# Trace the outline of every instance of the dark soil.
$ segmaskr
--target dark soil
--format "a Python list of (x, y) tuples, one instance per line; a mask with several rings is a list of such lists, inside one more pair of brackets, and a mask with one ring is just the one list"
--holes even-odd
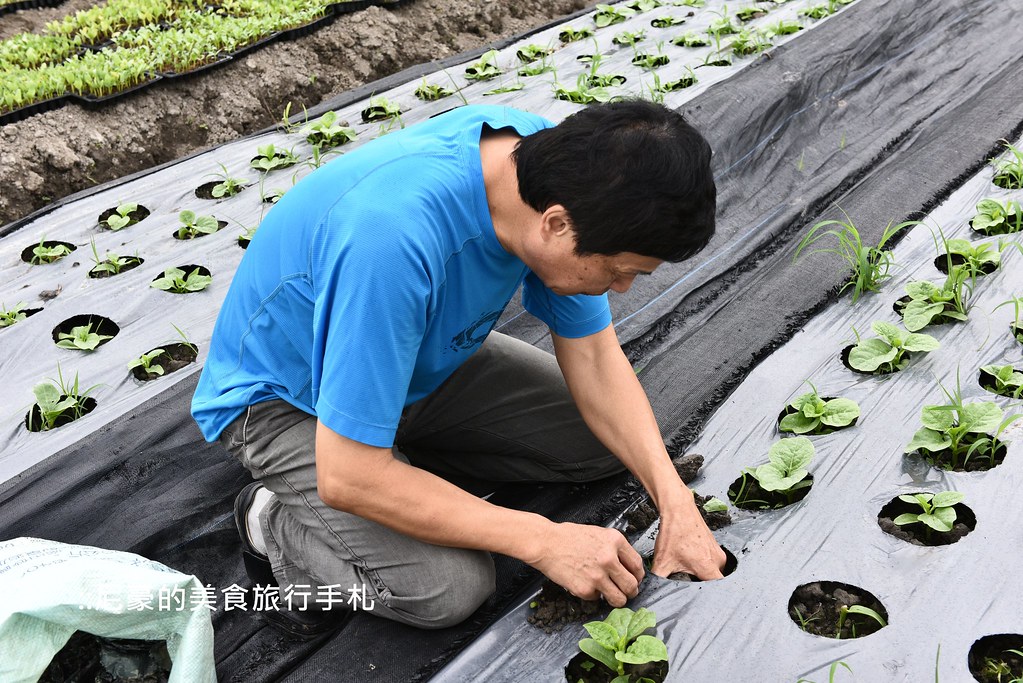
[[(617, 672), (613, 672), (606, 665), (591, 658), (584, 653), (580, 652), (572, 658), (565, 668), (566, 681), (573, 683), (609, 683), (618, 676)], [(624, 672), (630, 675), (630, 681), (638, 681), (645, 677), (656, 683), (665, 681), (669, 672), (669, 662), (662, 661), (636, 665), (624, 665)]]
[[(83, 314), (74, 316), (63, 321), (53, 328), (51, 335), (52, 339), (56, 344), (59, 340), (59, 335), (70, 333), (73, 328), (86, 325), (91, 325), (91, 331), (101, 335), (108, 335), (112, 337), (116, 336), (120, 330), (119, 326), (112, 320), (103, 316), (90, 314)], [(106, 339), (98, 343), (97, 348), (111, 340)]]
[[(981, 387), (990, 392), (995, 394), (1012, 398), (1020, 398), (1013, 396), (1011, 391), (1004, 390), (1001, 392), (997, 391), (996, 387), (995, 376), (981, 368), (978, 375), (978, 382)], [(1023, 372), (1023, 370), (1013, 367), (1014, 372)]]
[[(164, 352), (151, 361), (161, 366), (164, 370), (163, 374), (152, 373), (148, 372), (141, 366), (133, 367), (130, 372), (138, 381), (151, 381), (172, 373), (196, 361), (198, 351), (196, 346), (183, 343), (172, 343), (159, 346)], [(152, 353), (156, 349), (150, 349), (147, 354)]]
[(1023, 677), (1023, 656), (1008, 651), (1011, 650), (1023, 652), (1023, 634), (997, 634), (983, 637), (977, 640), (970, 649), (968, 656), (968, 666), (973, 678), (981, 683), (1005, 683)]
[[(726, 547), (720, 546), (726, 556), (726, 561), (722, 571), (724, 578), (730, 575), (737, 569), (737, 559)], [(669, 580), (679, 582), (700, 582), (703, 581), (696, 576), (685, 572), (675, 572), (665, 577)], [(645, 559), (652, 564), (653, 557)]]
[(101, 638), (89, 633), (76, 631), (61, 650), (56, 654), (46, 670), (40, 678), (38, 683), (164, 683), (168, 682), (171, 663), (165, 641), (153, 641)]
[[(998, 270), (1000, 264), (989, 262), (984, 262), (977, 270), (977, 276), (990, 274)], [(948, 275), (948, 259), (946, 253), (935, 258), (934, 262), (935, 268), (944, 274)], [(953, 253), (950, 255), (953, 268), (967, 264), (967, 259), (963, 254)]]
[[(870, 372), (857, 369), (851, 366), (849, 362), (849, 356), (854, 345), (850, 345), (842, 349), (840, 356), (841, 361), (846, 368), (855, 373), (866, 375), (885, 375), (892, 374), (899, 370), (887, 371), (880, 369)], [(909, 352), (903, 352), (902, 357), (904, 362), (909, 360), (912, 354)]]
[[(856, 425), (858, 421), (857, 417), (849, 424), (842, 427), (834, 427), (821, 423), (812, 431), (802, 434), (802, 436), (817, 435), (827, 435), (839, 430), (848, 428)], [(784, 409), (780, 412), (778, 419), (779, 431), (781, 421), (788, 415), (797, 413), (798, 411), (790, 405), (786, 405)], [(832, 396), (820, 397), (825, 403), (839, 397)]]
[[(96, 408), (97, 403), (94, 398), (88, 397), (81, 401), (80, 416), (76, 418), (72, 409), (68, 409), (55, 419), (53, 429), (55, 429), (70, 423), (91, 412)], [(31, 409), (26, 415), (26, 428), (30, 431), (37, 432), (41, 431), (42, 419), (41, 413), (38, 404), (34, 404)], [(60, 395), (59, 401), (66, 399), (68, 395)]]
[(548, 634), (562, 629), (566, 624), (579, 623), (603, 619), (610, 610), (606, 602), (599, 600), (591, 601), (578, 598), (550, 580), (546, 580), (543, 585), (539, 594), (531, 605), (535, 605), (533, 613), (526, 618), (528, 622), (542, 629)]
[[(996, 449), (993, 458), (986, 454), (975, 453), (967, 461), (963, 454), (953, 458), (953, 452), (949, 449), (933, 452), (923, 449), (915, 452), (937, 468), (959, 472), (977, 472), (989, 470), (1003, 462), (1007, 452), (1006, 443), (1000, 443)], [(961, 452), (966, 453), (974, 439), (987, 437), (984, 435), (977, 435), (969, 434), (962, 440)]]
[(955, 543), (976, 528), (976, 517), (972, 510), (964, 504), (960, 503), (952, 506), (956, 513), (956, 519), (951, 530), (947, 532), (939, 532), (920, 522), (900, 526), (895, 524), (893, 520), (903, 513), (922, 513), (920, 506), (905, 502), (896, 497), (882, 507), (878, 515), (878, 523), (882, 530), (899, 539), (919, 546), (940, 546)]
[[(139, 204), (134, 211), (128, 213), (129, 222), (122, 229), (132, 226), (140, 222), (149, 216), (151, 212), (147, 207)], [(98, 218), (98, 222), (102, 228), (109, 229), (106, 222), (108, 218), (118, 214), (117, 207), (113, 207), (101, 213)]]
[[(647, 530), (657, 521), (659, 514), (652, 501), (644, 501), (624, 515), (627, 523), (626, 535), (631, 536), (639, 532)], [(728, 511), (707, 512), (702, 506), (711, 498), (694, 492), (694, 500), (706, 524), (711, 531), (720, 529), (731, 524), (732, 520)]]
[(838, 628), (841, 607), (859, 605), (874, 610), (888, 623), (888, 614), (884, 607), (876, 597), (867, 591), (848, 584), (828, 581), (821, 581), (802, 585), (795, 590), (789, 602), (788, 609), (789, 616), (798, 625), (805, 624), (804, 630), (809, 633), (826, 637), (843, 639), (863, 637), (879, 630), (883, 627), (875, 620), (869, 616), (851, 613), (847, 615), (840, 632)]
[(805, 479), (811, 481), (811, 486), (800, 489), (791, 494), (791, 498), (784, 493), (762, 489), (754, 477), (744, 473), (731, 484), (728, 490), (728, 499), (737, 507), (747, 510), (760, 510), (779, 509), (803, 500), (812, 488), (813, 475), (809, 473)]
[[(222, 65), (183, 79), (168, 79), (95, 109), (72, 104), (2, 126), (0, 134), (0, 225), (15, 220), (68, 194), (220, 144), (276, 124), (289, 101), (293, 113), (405, 68), (485, 46), (585, 7), (584, 0), (415, 0), (390, 10), (376, 7), (346, 15), (300, 39), (275, 42)], [(4, 16), (0, 26), (0, 39), (27, 31), (41, 31), (46, 23), (97, 4), (99, 0), (69, 0), (58, 7), (21, 10)]]
[(679, 476), (685, 484), (689, 485), (696, 479), (704, 463), (704, 458), (701, 454), (685, 454), (672, 459), (672, 461)]

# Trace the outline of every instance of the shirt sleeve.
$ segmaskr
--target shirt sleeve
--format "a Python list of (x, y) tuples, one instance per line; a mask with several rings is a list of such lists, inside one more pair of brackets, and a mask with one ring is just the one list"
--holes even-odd
[(530, 272), (526, 275), (523, 285), (522, 301), (525, 309), (548, 325), (552, 332), (562, 337), (571, 338), (585, 337), (605, 329), (612, 321), (611, 314), (606, 294), (596, 296), (584, 295), (562, 296), (551, 292), (534, 273)]
[[(424, 258), (413, 247), (386, 233), (387, 222), (365, 214), (356, 219), (329, 219), (325, 227), (329, 238), (341, 240), (340, 248), (323, 249), (333, 255), (329, 262), (317, 264), (314, 246), (313, 273), (317, 273), (312, 368), (312, 395), (317, 416), (328, 428), (348, 438), (377, 447), (392, 447), (418, 353), (425, 333), (431, 283)], [(357, 241), (340, 238), (353, 221), (361, 224), (363, 234)], [(366, 239), (366, 232), (375, 232), (378, 237)]]

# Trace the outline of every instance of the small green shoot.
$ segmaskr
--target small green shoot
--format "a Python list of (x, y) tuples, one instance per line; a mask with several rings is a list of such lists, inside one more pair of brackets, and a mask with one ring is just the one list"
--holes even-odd
[[(814, 447), (808, 438), (801, 436), (780, 440), (771, 446), (768, 454), (769, 462), (752, 469), (748, 468), (743, 470), (739, 490), (729, 489), (729, 497), (736, 506), (748, 509), (767, 509), (781, 507), (796, 502), (798, 493), (813, 486), (807, 467), (814, 457)], [(755, 480), (761, 490), (783, 496), (784, 502), (772, 503), (768, 501), (751, 498), (754, 490), (749, 479)]]
[(863, 339), (857, 335), (857, 342), (849, 352), (848, 362), (851, 367), (862, 372), (884, 374), (902, 370), (908, 363), (907, 352), (929, 352), (938, 349), (940, 344), (934, 337), (920, 333), (905, 334), (896, 325), (883, 321), (874, 321), (871, 328), (879, 336)]
[(658, 0), (629, 0), (629, 2), (624, 3), (624, 7), (631, 9), (639, 13), (644, 13), (662, 6), (664, 4)]
[(857, 620), (850, 618), (850, 615), (856, 615), (866, 617), (878, 623), (882, 628), (886, 626), (886, 620), (876, 611), (870, 608), (860, 605), (853, 605), (849, 606), (843, 605), (839, 608), (839, 617), (835, 637), (837, 639), (841, 639), (843, 627), (848, 619), (852, 637), (856, 637), (856, 632)]
[(698, 33), (694, 31), (688, 31), (670, 41), (675, 45), (685, 47), (701, 47), (710, 45), (710, 41), (705, 34)]
[(740, 22), (748, 22), (767, 14), (766, 10), (754, 5), (750, 5), (742, 8), (736, 11), (735, 16)]
[(624, 22), (637, 11), (627, 6), (617, 6), (605, 4), (597, 4), (594, 19), (595, 24), (597, 28), (602, 28), (614, 24)]
[(544, 58), (548, 57), (554, 53), (554, 48), (534, 44), (530, 44), (519, 48), (516, 52), (516, 56), (522, 64), (528, 64)]
[(575, 89), (565, 87), (558, 83), (553, 84), (555, 97), (560, 100), (563, 100), (580, 104), (589, 104), (595, 102), (607, 102), (611, 101), (615, 98), (603, 87), (591, 87), (589, 84), (589, 75), (584, 73), (579, 75)]
[[(841, 666), (851, 673), (853, 672), (851, 668), (845, 661), (836, 661), (831, 663), (829, 670), (828, 683), (835, 683), (838, 667)], [(796, 683), (813, 683), (815, 682), (804, 678), (799, 678)], [(807, 629), (803, 628), (804, 632)]]
[(428, 84), (424, 76), (422, 84), (415, 89), (414, 93), (416, 97), (424, 101), (435, 101), (454, 94), (454, 91), (439, 85), (432, 84)]
[(933, 323), (942, 323), (954, 320), (963, 321), (968, 320), (969, 298), (972, 293), (974, 279), (967, 270), (953, 268), (944, 283), (940, 286), (928, 281), (916, 281), (908, 283), (905, 289), (910, 299), (900, 310), (906, 329), (913, 333)]
[(147, 374), (156, 375), (164, 375), (164, 368), (159, 364), (154, 362), (156, 359), (165, 354), (165, 350), (161, 348), (157, 348), (147, 353), (140, 355), (140, 357), (128, 363), (127, 368), (131, 370), (137, 367), (142, 368)]
[(618, 676), (613, 680), (618, 683), (627, 683), (632, 679), (625, 673), (624, 664), (642, 664), (668, 660), (666, 645), (658, 638), (643, 633), (656, 626), (656, 615), (645, 607), (635, 611), (628, 608), (616, 608), (602, 621), (589, 622), (583, 625), (591, 637), (579, 641), (580, 650), (596, 661), (604, 665)]
[(798, 397), (786, 405), (786, 414), (779, 422), (780, 431), (798, 434), (825, 434), (835, 430), (852, 425), (861, 414), (857, 402), (843, 398), (834, 398), (826, 400), (819, 396), (816, 388), (811, 382), (807, 381), (812, 390)]
[(177, 267), (166, 269), (161, 277), (157, 278), (151, 283), (151, 287), (165, 291), (181, 294), (200, 291), (208, 287), (212, 281), (212, 277), (208, 275), (203, 275), (198, 267), (194, 268), (186, 275), (185, 271)]
[(180, 225), (175, 233), (175, 237), (180, 240), (185, 240), (192, 239), (217, 232), (219, 229), (219, 223), (213, 216), (197, 216), (192, 210), (184, 210), (178, 214)]
[(214, 198), (221, 198), (234, 196), (243, 190), (246, 186), (244, 179), (231, 177), (225, 165), (220, 163), (221, 172), (213, 174), (220, 181), (211, 188), (210, 193)]
[(370, 97), (369, 105), (361, 111), (361, 117), (364, 123), (376, 121), (384, 121), (399, 118), (402, 112), (401, 107), (397, 104), (392, 102), (383, 96)]
[(30, 432), (49, 431), (67, 422), (78, 419), (88, 412), (86, 401), (98, 384), (84, 390), (79, 389), (79, 377), (77, 372), (72, 383), (66, 383), (58, 364), (58, 379), (36, 385), (33, 389), (36, 400), (34, 409), (30, 411), (26, 424)]
[(754, 29), (741, 29), (730, 44), (733, 53), (737, 56), (746, 56), (756, 54), (765, 50), (771, 46), (770, 39), (760, 32)]
[(116, 275), (129, 266), (133, 264), (137, 264), (140, 260), (137, 256), (131, 257), (120, 256), (108, 251), (103, 259), (100, 258), (95, 244), (95, 240), (90, 240), (91, 248), (95, 265), (90, 271), (90, 273), (106, 273), (111, 276)]
[(997, 186), (1004, 189), (1023, 189), (1023, 151), (1004, 140), (1006, 150), (1011, 156), (1006, 159), (992, 158), (991, 162), (995, 169), (993, 183)]
[(715, 497), (712, 497), (703, 503), (703, 510), (708, 513), (727, 511), (728, 505), (722, 500)]
[(921, 511), (917, 513), (904, 513), (897, 516), (893, 521), (895, 525), (904, 526), (917, 523), (925, 524), (928, 528), (942, 533), (951, 531), (958, 515), (953, 507), (965, 498), (964, 494), (954, 491), (944, 491), (936, 494), (926, 493), (920, 493), (898, 496), (899, 500), (912, 505), (917, 505)]
[(1014, 312), (1014, 317), (1013, 321), (1010, 325), (1010, 329), (1017, 341), (1023, 344), (1023, 297), (1013, 296), (997, 305), (992, 311), (992, 313), (1005, 306), (1012, 305)]
[(32, 252), (32, 256), (29, 262), (33, 265), (39, 265), (52, 263), (71, 253), (72, 250), (64, 244), (56, 244), (52, 246), (46, 246), (45, 242), (45, 238), (42, 238), (37, 246), (33, 247)]
[(272, 143), (257, 147), (258, 155), (250, 161), (250, 166), (255, 169), (265, 173), (276, 169), (289, 167), (295, 165), (299, 160), (298, 156), (291, 150), (278, 149)]
[(56, 345), (61, 348), (76, 350), (93, 351), (103, 342), (112, 338), (114, 335), (102, 335), (92, 330), (92, 323), (84, 325), (73, 327), (69, 333), (59, 333)]
[(114, 232), (134, 224), (130, 214), (134, 213), (138, 208), (137, 203), (125, 203), (117, 206), (114, 214), (107, 217), (106, 222), (107, 227)]
[(304, 135), (308, 143), (315, 148), (327, 149), (339, 146), (355, 140), (357, 136), (356, 131), (347, 125), (346, 121), (338, 121), (338, 114), (333, 111), (328, 111), (315, 121), (307, 124), (299, 130), (299, 134)]
[(4, 306), (0, 305), (0, 328), (8, 327), (24, 320), (29, 316), (23, 310), (26, 305), (24, 302), (18, 302), (13, 308), (9, 309)]
[(1023, 398), (1023, 372), (1019, 372), (1011, 365), (989, 365), (981, 367), (981, 385), (993, 393), (1017, 399)]
[(982, 199), (976, 206), (977, 212), (971, 221), (972, 230), (990, 236), (1014, 233), (1023, 231), (1023, 208), (1018, 201), (1006, 200), (1005, 204), (993, 199)]
[(564, 43), (574, 42), (592, 37), (594, 34), (593, 30), (589, 28), (576, 29), (572, 27), (567, 27), (559, 33), (559, 40)]
[(630, 32), (624, 31), (617, 33), (613, 38), (611, 43), (622, 46), (632, 46), (645, 39), (645, 30), (638, 30), (640, 31)]
[(465, 68), (465, 76), (468, 80), (475, 81), (482, 81), (491, 79), (501, 75), (502, 71), (497, 63), (497, 58), (499, 54), (497, 50), (489, 50), (482, 55), (478, 61)]
[(686, 19), (682, 17), (672, 16), (663, 16), (651, 20), (650, 25), (655, 28), (669, 28), (680, 25), (686, 22)]

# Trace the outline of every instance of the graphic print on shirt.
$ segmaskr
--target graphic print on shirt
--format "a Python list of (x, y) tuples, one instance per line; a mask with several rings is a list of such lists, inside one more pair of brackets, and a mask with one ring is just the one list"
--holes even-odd
[(450, 351), (471, 350), (481, 345), (504, 309), (500, 309), (485, 314), (453, 337), (449, 347)]

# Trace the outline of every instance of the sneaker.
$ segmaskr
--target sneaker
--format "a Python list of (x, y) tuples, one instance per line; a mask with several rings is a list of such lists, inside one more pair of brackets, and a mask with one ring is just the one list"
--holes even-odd
[[(277, 609), (260, 610), (259, 614), (272, 625), (294, 636), (309, 638), (340, 629), (346, 624), (353, 612), (346, 610), (327, 611), (287, 609), (283, 604)], [(254, 585), (271, 586), (279, 585), (273, 574), (269, 558), (254, 547), (248, 532), (247, 515), (262, 484), (258, 482), (253, 482), (243, 488), (236, 498), (234, 506), (234, 517), (241, 541), (243, 560), (247, 575)]]

